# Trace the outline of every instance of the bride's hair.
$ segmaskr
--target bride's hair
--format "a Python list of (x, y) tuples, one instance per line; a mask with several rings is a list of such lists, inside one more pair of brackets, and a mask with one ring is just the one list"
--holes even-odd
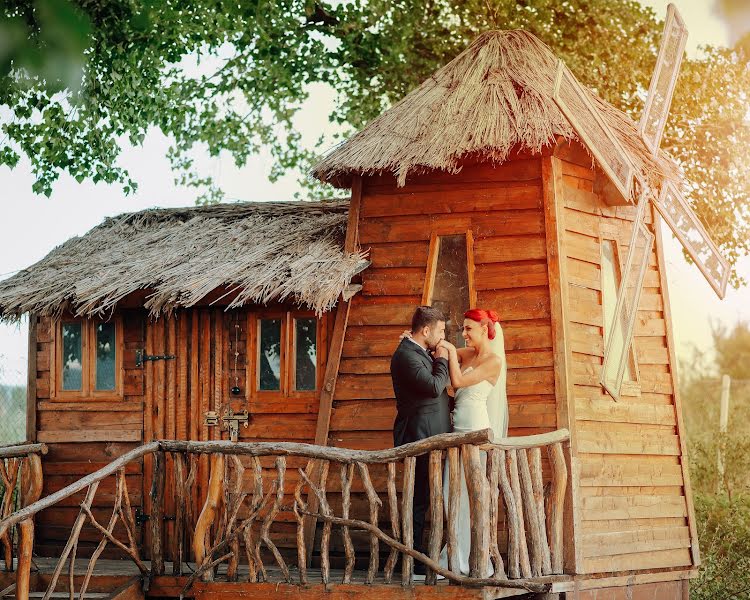
[(469, 310), (464, 313), (464, 318), (472, 320), (484, 325), (484, 324), (488, 325), (488, 336), (490, 340), (494, 339), (496, 333), (494, 325), (499, 321), (499, 316), (496, 311), (492, 310), (479, 309), (475, 308)]

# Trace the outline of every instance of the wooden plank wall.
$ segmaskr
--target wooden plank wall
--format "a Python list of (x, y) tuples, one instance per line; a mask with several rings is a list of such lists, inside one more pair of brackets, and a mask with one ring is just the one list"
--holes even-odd
[[(49, 443), (50, 451), (43, 461), (45, 484), (43, 495), (47, 495), (92, 472), (143, 442), (160, 439), (219, 439), (222, 435), (218, 428), (205, 426), (204, 415), (208, 410), (225, 411), (229, 402), (236, 413), (249, 408), (251, 423), (239, 430), (239, 441), (314, 441), (318, 402), (318, 392), (266, 395), (262, 397), (251, 389), (254, 347), (249, 347), (252, 308), (226, 312), (221, 308), (198, 308), (177, 311), (170, 316), (148, 321), (143, 309), (124, 310), (117, 314), (123, 319), (124, 344), (124, 398), (120, 400), (60, 402), (50, 399), (50, 369), (53, 353), (52, 321), (40, 318), (37, 330), (37, 402), (38, 440)], [(53, 556), (65, 544), (83, 496), (82, 492), (40, 515), (37, 530), (37, 550)], [(128, 466), (127, 481), (133, 506), (150, 515), (151, 455)], [(280, 547), (294, 548), (294, 515), (282, 513), (272, 533)], [(204, 455), (200, 461), (192, 499), (194, 518), (200, 513), (208, 481), (208, 463)], [(94, 505), (94, 513), (106, 522), (114, 491), (114, 478), (101, 483)], [(296, 468), (305, 466), (304, 459), (288, 458), (285, 492), (291, 495), (299, 477)], [(167, 460), (165, 515), (174, 515), (172, 460)], [(331, 320), (326, 315), (321, 322), (320, 365), (325, 365)], [(144, 349), (148, 355), (174, 355), (176, 359), (149, 361), (141, 368), (135, 368), (135, 349)], [(275, 475), (274, 460), (263, 458), (262, 462), (268, 486)], [(173, 523), (167, 520), (165, 550), (169, 559)], [(95, 531), (84, 529), (81, 540), (99, 540)], [(230, 394), (235, 375), (242, 393), (236, 397)], [(251, 492), (248, 469), (246, 489)], [(238, 354), (236, 372), (234, 368), (235, 350)], [(145, 531), (147, 543), (150, 530), (148, 526)], [(81, 552), (87, 552), (86, 544), (81, 545)], [(281, 313), (290, 307), (278, 306)]]
[[(318, 402), (317, 393), (295, 394), (261, 394), (254, 390), (254, 337), (249, 331), (255, 322), (252, 318), (254, 308), (225, 311), (221, 308), (198, 308), (178, 312), (171, 318), (148, 323), (146, 346), (148, 354), (176, 354), (177, 360), (146, 363), (145, 401), (147, 418), (145, 439), (228, 439), (228, 432), (204, 424), (204, 415), (209, 409), (223, 415), (230, 403), (234, 412), (249, 410), (251, 418), (248, 428), (239, 426), (239, 442), (270, 441), (294, 441), (312, 443), (314, 439)], [(281, 513), (272, 531), (272, 539), (282, 550), (295, 548), (295, 522), (292, 513)], [(201, 456), (193, 497), (196, 518), (204, 501), (209, 476), (207, 456)], [(306, 466), (305, 459), (290, 457), (287, 461), (285, 493), (291, 495), (299, 478), (297, 468)], [(172, 464), (168, 459), (165, 514), (173, 515)], [(276, 475), (273, 457), (261, 459), (266, 490)], [(322, 321), (321, 365), (325, 364), (327, 340), (327, 318)], [(250, 461), (242, 459), (246, 469), (244, 490), (252, 493)], [(149, 489), (151, 477), (150, 460), (147, 456), (145, 490)], [(234, 396), (229, 392), (235, 381), (235, 375), (242, 394)], [(166, 522), (167, 549), (170, 545), (172, 522)], [(279, 306), (277, 316), (289, 308)], [(235, 372), (235, 350), (238, 354)], [(146, 497), (147, 511), (150, 500)]]
[[(53, 320), (45, 317), (38, 318), (36, 346), (36, 380), (37, 440), (48, 444), (49, 452), (42, 461), (44, 478), (43, 497), (50, 494), (102, 467), (122, 454), (138, 446), (142, 440), (143, 422), (143, 372), (134, 366), (134, 349), (143, 346), (143, 321), (140, 311), (124, 311), (122, 315), (125, 348), (124, 359), (124, 398), (116, 401), (93, 401), (89, 400), (58, 402), (53, 399), (51, 367), (54, 363), (53, 340)], [(35, 552), (43, 556), (55, 556), (66, 542), (84, 496), (82, 492), (41, 513), (37, 519)], [(111, 478), (101, 484), (95, 499), (92, 511), (98, 520), (106, 521), (111, 511), (115, 480)], [(126, 478), (133, 508), (142, 506), (142, 463), (134, 462), (127, 467)], [(88, 524), (82, 531), (78, 554), (85, 555), (91, 552), (101, 536)], [(124, 536), (124, 530), (117, 529), (116, 533)], [(112, 550), (109, 554), (116, 555), (118, 551)]]
[[(466, 165), (459, 175), (434, 174), (411, 178), (405, 187), (397, 188), (392, 178), (364, 178), (359, 226), (360, 247), (370, 250), (371, 267), (362, 274), (363, 290), (352, 301), (335, 395), (328, 442), (332, 446), (366, 449), (393, 447), (392, 428), (395, 415), (395, 403), (390, 374), (390, 358), (397, 346), (400, 333), (410, 325), (411, 314), (421, 302), (427, 264), (429, 240), (433, 231), (443, 234), (471, 231), (474, 237), (475, 279), (479, 307), (498, 310), (504, 330), (508, 364), (508, 392), (511, 436), (554, 431), (556, 425), (550, 308), (541, 181), (541, 162), (538, 157), (516, 160), (495, 168), (485, 165)], [(359, 492), (353, 496), (353, 514), (367, 518), (366, 502)], [(385, 469), (373, 468), (373, 480), (384, 493)], [(388, 519), (387, 510), (383, 510), (380, 517)]]
[(667, 342), (667, 326), (656, 250), (651, 254), (637, 320), (634, 345), (640, 373), (639, 395), (627, 396), (617, 403), (603, 391), (598, 380), (604, 354), (601, 282), (601, 237), (618, 239), (623, 263), (627, 253), (634, 212), (633, 207), (607, 207), (594, 192), (594, 175), (589, 158), (579, 149), (564, 148), (558, 152), (563, 175), (562, 196), (565, 232), (563, 244), (568, 275), (570, 356), (572, 363), (576, 445), (580, 485), (576, 495), (580, 518), (577, 538), (582, 559), (578, 572), (595, 573), (691, 565), (688, 507), (684, 485), (674, 391)]

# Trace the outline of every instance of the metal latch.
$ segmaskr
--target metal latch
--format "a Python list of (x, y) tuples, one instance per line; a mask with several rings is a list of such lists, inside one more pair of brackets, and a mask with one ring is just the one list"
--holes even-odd
[(149, 355), (145, 353), (145, 350), (141, 349), (137, 349), (135, 352), (135, 363), (136, 367), (142, 367), (145, 361), (168, 360), (176, 359), (176, 355)]
[[(250, 416), (247, 410), (236, 413), (229, 407), (227, 411), (221, 416), (221, 420), (223, 427), (229, 431), (231, 441), (238, 442), (239, 428), (240, 423), (246, 428), (249, 426)], [(215, 426), (219, 425), (219, 414), (215, 411), (207, 411), (204, 415), (206, 426)]]

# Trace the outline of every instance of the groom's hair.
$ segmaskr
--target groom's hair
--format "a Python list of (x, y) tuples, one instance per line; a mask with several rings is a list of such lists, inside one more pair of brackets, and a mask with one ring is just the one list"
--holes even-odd
[(411, 329), (413, 333), (417, 332), (426, 326), (431, 326), (435, 324), (439, 321), (446, 321), (446, 318), (442, 311), (437, 308), (429, 306), (419, 306), (415, 311), (412, 318)]

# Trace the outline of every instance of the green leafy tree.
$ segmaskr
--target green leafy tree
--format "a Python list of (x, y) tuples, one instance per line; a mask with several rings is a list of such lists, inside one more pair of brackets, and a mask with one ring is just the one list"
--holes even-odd
[(716, 359), (717, 367), (720, 373), (729, 375), (732, 379), (750, 382), (750, 323), (740, 321), (731, 329), (718, 327), (712, 332), (717, 355)]
[[(328, 118), (347, 133), (363, 126), (457, 54), (478, 34), (490, 28), (525, 28), (539, 37), (562, 57), (579, 78), (607, 100), (638, 118), (654, 63), (662, 26), (651, 9), (631, 0), (357, 0), (346, 2), (303, 0), (158, 0), (7, 0), (3, 3), (0, 54), (0, 114), (4, 119), (0, 144), (0, 164), (15, 165), (23, 154), (30, 159), (36, 178), (34, 190), (49, 195), (59, 173), (66, 172), (77, 178), (121, 184), (128, 193), (137, 185), (117, 162), (123, 139), (138, 146), (150, 128), (158, 128), (173, 141), (169, 155), (180, 183), (202, 187), (206, 201), (221, 197), (214, 183), (194, 170), (190, 152), (198, 148), (213, 156), (227, 151), (239, 166), (265, 146), (275, 157), (272, 179), (290, 170), (306, 171), (317, 154), (335, 140), (329, 138), (314, 148), (303, 147), (293, 119), (315, 84), (329, 85), (336, 93), (336, 106)], [(698, 214), (732, 262), (750, 250), (750, 209), (746, 199), (750, 181), (741, 160), (750, 152), (746, 92), (750, 87), (747, 43), (733, 48), (707, 48), (702, 58), (684, 63), (663, 147), (677, 158), (694, 184), (693, 202)]]

